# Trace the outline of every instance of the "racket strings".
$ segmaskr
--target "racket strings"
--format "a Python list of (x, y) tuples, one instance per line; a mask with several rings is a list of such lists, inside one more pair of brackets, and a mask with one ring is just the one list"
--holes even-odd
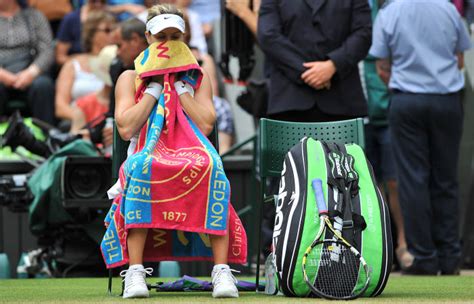
[[(313, 278), (318, 273), (313, 285), (315, 289), (323, 295), (335, 298), (345, 298), (353, 296), (363, 289), (364, 285), (357, 282), (365, 282), (364, 278), (359, 278), (360, 259), (347, 247), (340, 243), (335, 244), (330, 240), (326, 240), (315, 247), (308, 256), (307, 267)], [(365, 271), (361, 271), (361, 276), (365, 276)]]

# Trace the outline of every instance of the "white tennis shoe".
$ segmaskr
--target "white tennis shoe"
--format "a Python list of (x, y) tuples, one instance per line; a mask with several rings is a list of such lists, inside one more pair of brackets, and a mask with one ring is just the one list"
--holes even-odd
[(214, 266), (211, 276), (212, 276), (212, 280), (213, 288), (212, 296), (215, 298), (239, 298), (238, 290), (236, 286), (237, 281), (235, 277), (233, 276), (232, 271), (236, 271), (231, 269), (230, 269), (228, 265), (223, 264), (219, 264)]
[(153, 269), (151, 268), (145, 268), (141, 265), (137, 264), (138, 265), (131, 265), (128, 270), (121, 271), (120, 276), (124, 278), (123, 280), (125, 283), (124, 285), (123, 298), (145, 298), (149, 297), (149, 291), (145, 279), (147, 274), (151, 276)]

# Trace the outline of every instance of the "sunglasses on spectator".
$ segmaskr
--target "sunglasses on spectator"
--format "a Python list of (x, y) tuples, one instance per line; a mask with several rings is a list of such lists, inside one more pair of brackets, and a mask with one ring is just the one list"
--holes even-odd
[(114, 29), (112, 28), (106, 27), (108, 28), (97, 28), (96, 31), (99, 32), (105, 32), (107, 34), (111, 33)]

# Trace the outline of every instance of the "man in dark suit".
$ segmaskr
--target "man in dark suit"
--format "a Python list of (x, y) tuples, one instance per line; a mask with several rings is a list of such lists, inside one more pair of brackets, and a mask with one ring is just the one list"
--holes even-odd
[(268, 115), (273, 119), (290, 121), (311, 122), (342, 120), (366, 115), (367, 110), (359, 76), (358, 63), (366, 57), (371, 44), (371, 21), (370, 8), (367, 0), (262, 0), (258, 24), (258, 37), (260, 45), (271, 63)]

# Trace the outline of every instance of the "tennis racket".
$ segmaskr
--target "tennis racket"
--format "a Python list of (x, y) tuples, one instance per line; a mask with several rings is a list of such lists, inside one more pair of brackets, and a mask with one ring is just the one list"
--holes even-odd
[[(314, 179), (312, 183), (320, 218), (320, 227), (315, 239), (307, 249), (303, 257), (302, 265), (304, 280), (314, 294), (322, 298), (344, 300), (354, 299), (362, 295), (366, 290), (370, 282), (370, 270), (365, 260), (356, 248), (349, 243), (338, 233), (334, 229), (328, 216), (328, 212), (322, 189), (322, 183), (321, 179)], [(339, 246), (338, 259), (333, 259), (335, 245)], [(311, 282), (309, 274), (312, 274), (313, 279)], [(328, 238), (325, 238), (328, 233)]]

